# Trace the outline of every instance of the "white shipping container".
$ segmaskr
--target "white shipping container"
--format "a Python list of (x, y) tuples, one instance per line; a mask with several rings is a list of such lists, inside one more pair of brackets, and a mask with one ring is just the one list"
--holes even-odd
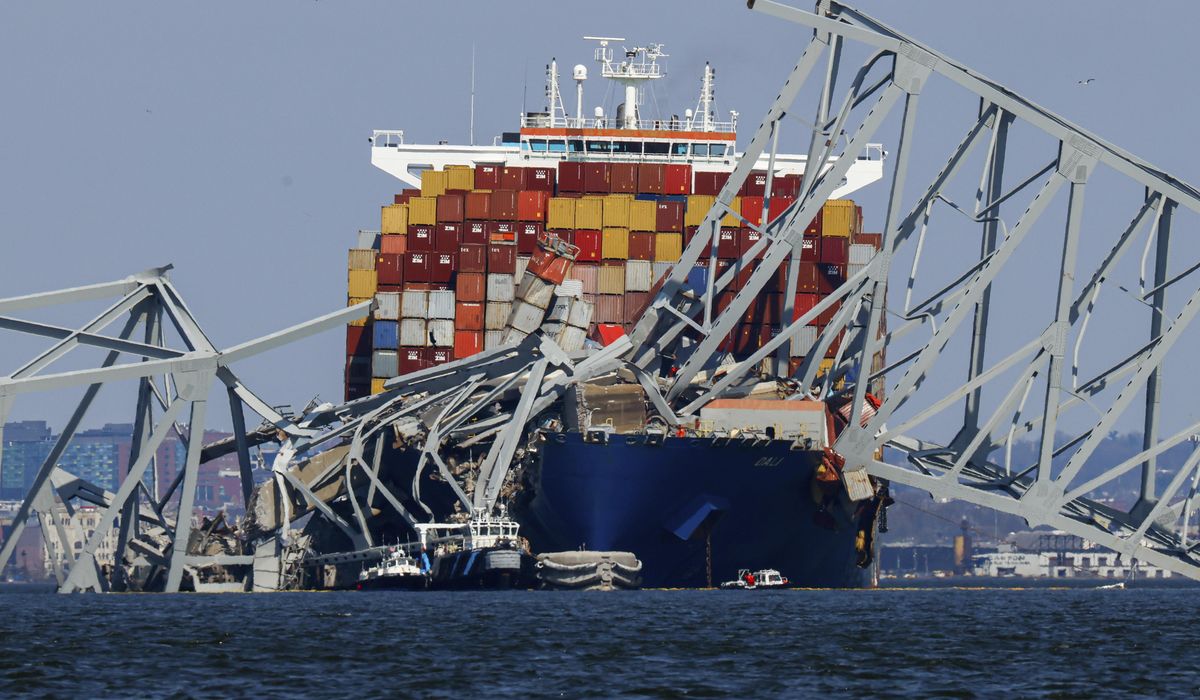
[(529, 264), (531, 260), (531, 256), (518, 256), (516, 259), (515, 279), (520, 279), (524, 276)]
[(400, 321), (399, 331), (400, 335), (399, 342), (400, 346), (413, 347), (424, 347), (428, 345), (427, 326), (427, 322), (423, 319), (417, 319), (407, 318)]
[(847, 279), (858, 273), (862, 271), (866, 265), (862, 263), (852, 263), (847, 265)]
[(664, 278), (671, 269), (674, 264), (670, 262), (653, 262), (653, 277), (655, 283)]
[(568, 325), (563, 327), (556, 341), (560, 348), (566, 352), (577, 352), (582, 350), (586, 339), (587, 330)]
[(372, 354), (371, 364), (372, 366), (372, 376), (378, 378), (391, 378), (398, 375), (398, 353), (394, 350), (375, 350)]
[(524, 340), (529, 335), (515, 328), (509, 328), (504, 332), (504, 336), (502, 344), (504, 346), (517, 344)]
[(554, 294), (559, 297), (569, 297), (580, 298), (584, 292), (582, 280), (578, 279), (566, 278), (563, 283), (555, 288)]
[(399, 320), (400, 316), (400, 293), (396, 292), (380, 292), (375, 295), (375, 301), (374, 318), (378, 320)]
[(553, 300), (555, 285), (527, 272), (522, 278), (516, 292), (516, 298), (544, 310), (548, 307)]
[(455, 317), (455, 292), (451, 290), (429, 291), (428, 314), (428, 318), (433, 319), (449, 319), (453, 320)]
[(557, 296), (547, 312), (547, 321), (566, 322), (573, 304), (576, 300), (570, 297)]
[(512, 311), (512, 304), (504, 302), (488, 302), (485, 307), (485, 330), (492, 331), (501, 331), (505, 329), (510, 315)]
[(484, 350), (491, 350), (501, 347), (503, 344), (504, 331), (500, 330), (487, 330), (484, 335)]
[(546, 321), (540, 325), (540, 330), (546, 337), (557, 340), (558, 336), (565, 324), (561, 322)]
[(455, 330), (453, 320), (437, 319), (428, 322), (428, 333), (430, 340), (430, 345), (436, 347), (453, 347)]
[(512, 306), (512, 310), (507, 325), (520, 331), (526, 335), (537, 330), (543, 321), (545, 314), (544, 309), (525, 301), (518, 300)]
[(594, 303), (581, 299), (574, 302), (571, 307), (567, 319), (567, 323), (572, 326), (582, 329), (587, 329), (591, 322), (594, 311)]
[(649, 292), (653, 285), (652, 273), (653, 275), (652, 264), (650, 261), (630, 260), (625, 263), (625, 291), (634, 292)]
[(492, 273), (487, 275), (486, 301), (491, 302), (504, 302), (511, 303), (514, 299), (515, 286), (513, 275)]
[(371, 249), (378, 250), (380, 246), (380, 231), (375, 231), (359, 230), (357, 236), (357, 241), (356, 248), (363, 249)]
[(874, 246), (869, 244), (851, 244), (849, 247), (849, 255), (848, 260), (849, 264), (864, 264), (870, 262), (876, 253)]
[(791, 336), (790, 355), (793, 357), (804, 357), (808, 355), (816, 343), (819, 329), (815, 326), (807, 325), (802, 327)]
[(414, 290), (406, 290), (402, 292), (401, 313), (401, 317), (407, 319), (428, 319), (428, 311), (429, 293), (426, 291)]

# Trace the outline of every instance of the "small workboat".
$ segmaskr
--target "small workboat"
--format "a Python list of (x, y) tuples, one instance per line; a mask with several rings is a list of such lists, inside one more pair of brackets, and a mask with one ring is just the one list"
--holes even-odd
[(721, 589), (764, 590), (788, 588), (791, 584), (787, 578), (781, 575), (779, 571), (772, 569), (765, 569), (753, 572), (747, 569), (740, 569), (735, 580), (725, 582), (720, 585)]
[(383, 559), (374, 565), (363, 570), (360, 575), (356, 586), (358, 590), (425, 590), (429, 584), (428, 568), (424, 568), (402, 547), (397, 546), (390, 549)]

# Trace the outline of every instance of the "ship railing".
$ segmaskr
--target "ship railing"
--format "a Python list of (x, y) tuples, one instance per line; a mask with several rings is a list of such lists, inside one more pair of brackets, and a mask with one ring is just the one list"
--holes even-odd
[(371, 139), (371, 143), (376, 147), (390, 147), (404, 144), (404, 130), (374, 130)]
[[(561, 128), (584, 129), (625, 129), (625, 122), (614, 117), (586, 118), (552, 118), (545, 114), (526, 114), (521, 117), (521, 128)], [(703, 128), (703, 124), (695, 119), (690, 121), (683, 119), (659, 119), (649, 120), (643, 119), (634, 121), (633, 129), (642, 130), (677, 132), (736, 133), (737, 120), (709, 122), (707, 129)]]

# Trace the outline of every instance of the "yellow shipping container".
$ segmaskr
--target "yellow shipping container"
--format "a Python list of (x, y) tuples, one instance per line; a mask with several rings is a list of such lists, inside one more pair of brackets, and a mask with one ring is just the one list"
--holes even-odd
[(405, 234), (407, 230), (409, 214), (409, 208), (407, 204), (394, 204), (382, 206), (381, 221), (381, 233), (386, 234)]
[(388, 379), (373, 377), (371, 381), (371, 390), (370, 388), (371, 395), (379, 394), (384, 392), (384, 384)]
[(550, 198), (548, 204), (548, 211), (546, 221), (546, 229), (575, 229), (577, 199), (565, 198)]
[(607, 195), (603, 201), (603, 228), (629, 228), (630, 210), (632, 202), (632, 197), (628, 195)]
[[(819, 362), (816, 377), (817, 380), (823, 381), (825, 375), (832, 371), (834, 364), (834, 359), (823, 359)], [(832, 389), (840, 391), (845, 387), (845, 378), (840, 378), (833, 383)]]
[(675, 262), (681, 257), (683, 236), (679, 233), (669, 232), (661, 232), (655, 234), (655, 249), (654, 260), (657, 262)]
[(375, 270), (376, 256), (378, 252), (373, 249), (349, 249), (348, 260), (348, 270)]
[[(741, 227), (745, 226), (741, 219), (731, 213), (727, 213), (723, 218), (721, 224), (724, 227)], [(730, 205), (730, 211), (740, 213), (741, 207), (740, 196), (735, 196)]]
[(431, 197), (424, 196), (420, 197), (414, 197), (409, 200), (409, 210), (408, 219), (410, 224), (419, 225), (432, 225), (436, 223), (437, 202), (436, 197)]
[(629, 256), (629, 232), (628, 228), (607, 227), (603, 229), (601, 257), (605, 259), (626, 260)]
[(426, 170), (421, 174), (421, 193), (422, 197), (435, 197), (446, 192), (448, 180), (448, 174), (446, 171)]
[(688, 196), (686, 205), (685, 216), (685, 226), (699, 226), (702, 222), (715, 201), (716, 197), (712, 195), (701, 195), (696, 194)]
[(350, 270), (348, 273), (348, 296), (369, 299), (373, 298), (377, 290), (377, 274), (375, 270)]
[(576, 200), (575, 219), (575, 229), (598, 230), (603, 229), (603, 207), (605, 198), (600, 196), (588, 196)]
[(651, 201), (636, 200), (630, 203), (629, 228), (634, 231), (654, 232), (656, 228), (657, 206), (657, 202)]
[(474, 180), (474, 170), (471, 166), (455, 165), (450, 165), (445, 168), (447, 175), (446, 189), (469, 191), (473, 190)]
[(597, 277), (597, 289), (600, 294), (625, 294), (625, 266), (622, 264), (607, 264), (599, 266)]
[[(370, 318), (370, 314), (366, 314), (361, 318), (349, 322), (348, 326), (366, 326), (369, 318)], [(353, 306), (364, 302), (371, 301), (371, 298), (363, 298), (350, 296), (348, 299), (347, 306)]]
[(857, 220), (857, 215), (854, 200), (829, 200), (824, 203), (821, 213), (821, 236), (836, 237), (849, 237)]

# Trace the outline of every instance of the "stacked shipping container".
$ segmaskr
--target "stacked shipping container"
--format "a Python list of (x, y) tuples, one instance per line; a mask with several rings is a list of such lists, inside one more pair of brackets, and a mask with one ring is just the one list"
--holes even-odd
[[(565, 162), (554, 167), (454, 166), (424, 172), (421, 190), (405, 190), (381, 211), (381, 233), (372, 249), (355, 248), (349, 252), (348, 302), (376, 299), (374, 317), (347, 327), (346, 399), (379, 392), (387, 378), (472, 355), (519, 339), (541, 327), (568, 350), (581, 349), (585, 337), (595, 337), (597, 323), (631, 328), (649, 302), (652, 291), (683, 253), (728, 178), (728, 173), (693, 172), (688, 165)], [(792, 317), (796, 319), (865, 264), (879, 247), (878, 235), (861, 234), (861, 212), (850, 200), (831, 200), (807, 229)], [(716, 253), (721, 269), (730, 269), (760, 238), (751, 226), (778, 218), (800, 193), (800, 176), (775, 176), (770, 200), (764, 203), (766, 175), (756, 172), (749, 177), (733, 203), (719, 230)], [(785, 319), (786, 264), (722, 346), (739, 357), (750, 353), (778, 332)], [(542, 237), (561, 240), (579, 249), (567, 280), (528, 271)], [(792, 344), (792, 355), (799, 358), (811, 350), (811, 338), (834, 316), (832, 310), (822, 314)], [(722, 309), (754, 270), (749, 266), (716, 299)], [(699, 291), (706, 289), (707, 269), (699, 266), (689, 276), (689, 284)]]

